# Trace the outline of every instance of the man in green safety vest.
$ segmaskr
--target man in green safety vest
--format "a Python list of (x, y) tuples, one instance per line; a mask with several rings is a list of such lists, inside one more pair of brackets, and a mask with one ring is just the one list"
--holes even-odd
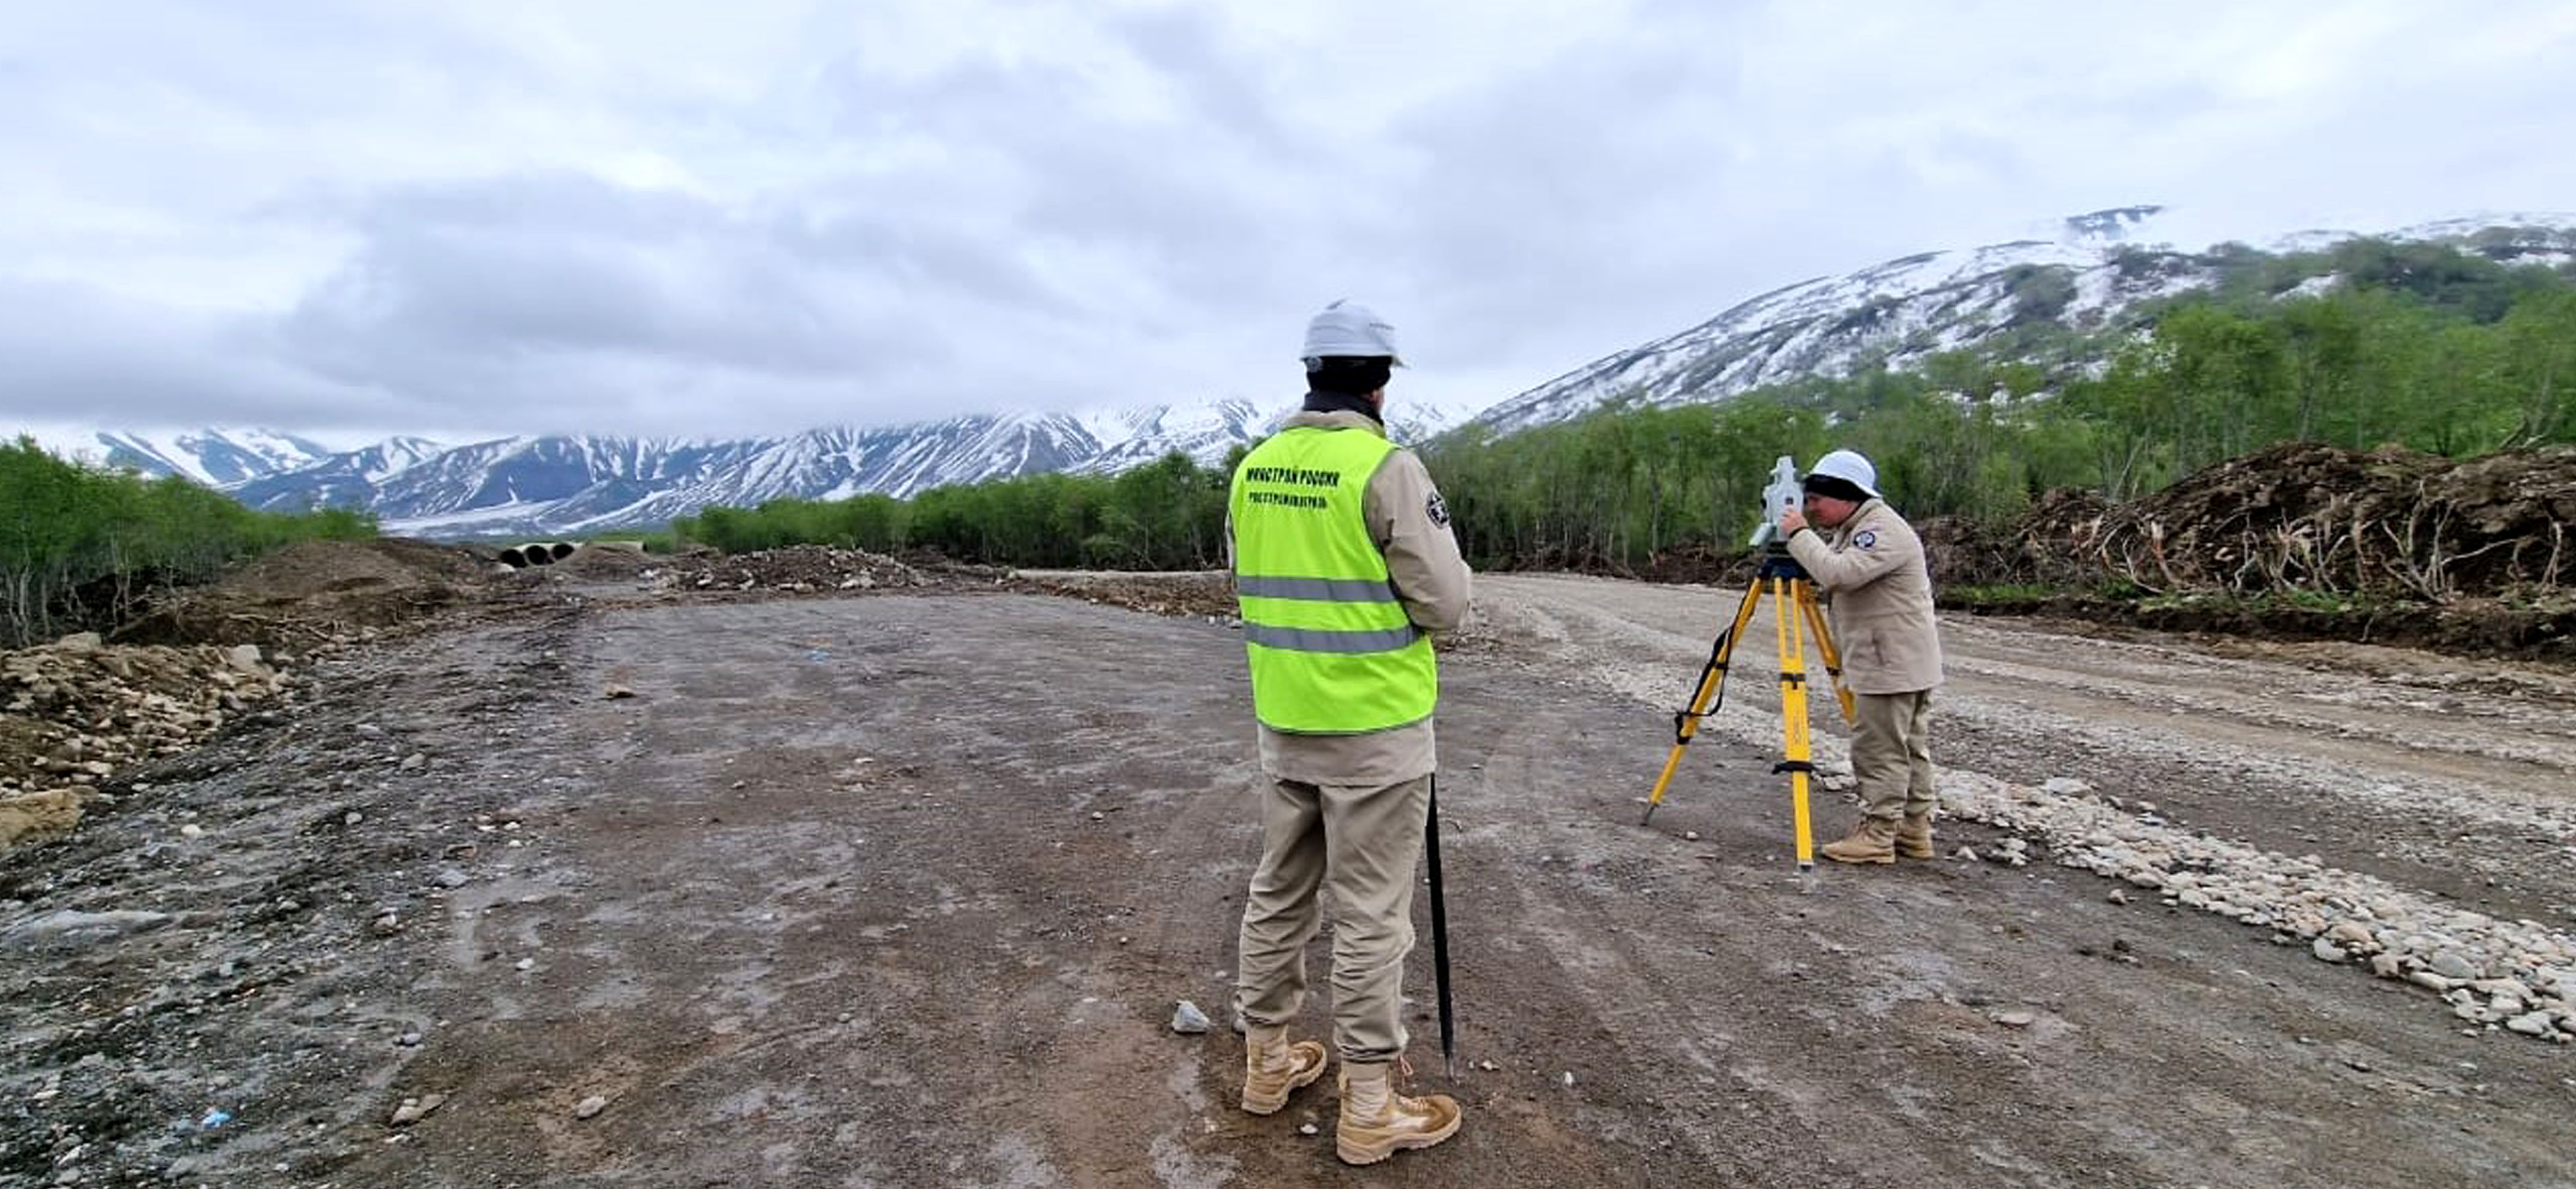
[(1363, 305), (1338, 300), (1311, 320), (1302, 352), (1309, 388), (1302, 409), (1244, 457), (1231, 479), (1229, 530), (1263, 766), (1273, 782), (1262, 794), (1263, 853), (1251, 878), (1241, 925), (1236, 1005), (1248, 1036), (1242, 1108), (1266, 1116), (1323, 1074), (1324, 1044), (1287, 1036), (1306, 992), (1305, 947), (1319, 929), (1319, 893), (1329, 893), (1338, 908), (1333, 949), (1333, 1039), (1341, 1060), (1337, 1152), (1343, 1161), (1363, 1165), (1447, 1139), (1460, 1125), (1459, 1107), (1448, 1095), (1406, 1096), (1392, 1082), (1409, 1039), (1400, 1014), (1402, 969), (1415, 938), (1410, 911), (1436, 754), (1432, 720), (1439, 687), (1430, 634), (1456, 629), (1469, 611), (1471, 578), (1430, 475), (1415, 454), (1386, 440), (1381, 417), (1391, 367), (1402, 366), (1391, 326)]

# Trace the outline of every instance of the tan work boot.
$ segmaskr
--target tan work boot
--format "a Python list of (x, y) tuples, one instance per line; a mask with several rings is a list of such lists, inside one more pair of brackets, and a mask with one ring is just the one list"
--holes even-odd
[(1895, 862), (1896, 823), (1890, 819), (1865, 816), (1849, 836), (1823, 847), (1822, 852), (1827, 858), (1844, 863), (1889, 864)]
[(1929, 813), (1905, 816), (1898, 825), (1894, 840), (1894, 848), (1898, 856), (1909, 859), (1931, 859), (1936, 857)]
[(1400, 1150), (1429, 1147), (1450, 1138), (1461, 1125), (1461, 1110), (1449, 1095), (1406, 1097), (1394, 1091), (1390, 1065), (1383, 1063), (1354, 1065), (1345, 1061), (1339, 1076), (1340, 1106), (1336, 1152), (1343, 1162), (1355, 1165), (1376, 1164)]
[(1247, 1026), (1245, 1079), (1240, 1102), (1243, 1111), (1264, 1116), (1281, 1110), (1292, 1091), (1316, 1081), (1325, 1069), (1326, 1055), (1322, 1043), (1314, 1041), (1289, 1042), (1284, 1026)]

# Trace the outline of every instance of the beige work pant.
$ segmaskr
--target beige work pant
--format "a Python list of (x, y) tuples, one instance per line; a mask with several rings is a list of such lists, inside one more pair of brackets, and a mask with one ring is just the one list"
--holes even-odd
[(1411, 911), (1416, 866), (1423, 847), (1430, 776), (1386, 786), (1338, 786), (1279, 780), (1262, 795), (1263, 854), (1250, 882), (1239, 938), (1237, 1006), (1248, 1025), (1285, 1025), (1301, 1010), (1306, 989), (1305, 948), (1321, 924), (1320, 892), (1331, 901), (1334, 1042), (1344, 1062), (1391, 1062), (1402, 1053), (1410, 1039), (1400, 1016), (1403, 964), (1415, 940)]
[(1856, 729), (1849, 753), (1866, 816), (1887, 819), (1931, 813), (1937, 805), (1929, 746), (1930, 690), (1896, 694), (1856, 694)]

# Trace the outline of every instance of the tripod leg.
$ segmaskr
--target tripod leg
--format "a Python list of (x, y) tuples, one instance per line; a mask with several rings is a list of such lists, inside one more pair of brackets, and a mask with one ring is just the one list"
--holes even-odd
[(1805, 620), (1816, 639), (1843, 718), (1847, 725), (1856, 723), (1856, 709), (1853, 694), (1843, 682), (1840, 652), (1828, 629), (1827, 624), (1816, 601), (1811, 583), (1799, 581), (1794, 589)]
[(1785, 756), (1778, 769), (1790, 774), (1797, 864), (1800, 871), (1812, 870), (1814, 863), (1809, 801), (1810, 747), (1806, 678), (1804, 667), (1803, 613), (1794, 605), (1797, 582), (1774, 578), (1775, 628), (1778, 642)]
[(1675, 714), (1676, 741), (1653, 787), (1641, 824), (1649, 822), (1676, 770), (1684, 749), (1696, 733), (1700, 719), (1722, 700), (1725, 674), (1734, 642), (1740, 639), (1754, 612), (1763, 585), (1758, 578), (1749, 584), (1730, 626), (1715, 639), (1709, 661), (1704, 667), (1688, 709)]

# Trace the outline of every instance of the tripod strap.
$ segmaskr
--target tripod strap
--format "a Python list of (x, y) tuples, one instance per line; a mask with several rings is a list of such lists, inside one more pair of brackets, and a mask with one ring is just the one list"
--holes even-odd
[[(1732, 630), (1720, 633), (1713, 645), (1710, 656), (1693, 686), (1693, 691), (1708, 690), (1710, 694), (1706, 709), (1696, 711), (1686, 707), (1673, 713), (1676, 746), (1686, 745), (1696, 725), (1692, 720), (1703, 719), (1717, 713), (1724, 703), (1724, 675), (1728, 667), (1727, 660)], [(1712, 673), (1716, 679), (1712, 686)]]

